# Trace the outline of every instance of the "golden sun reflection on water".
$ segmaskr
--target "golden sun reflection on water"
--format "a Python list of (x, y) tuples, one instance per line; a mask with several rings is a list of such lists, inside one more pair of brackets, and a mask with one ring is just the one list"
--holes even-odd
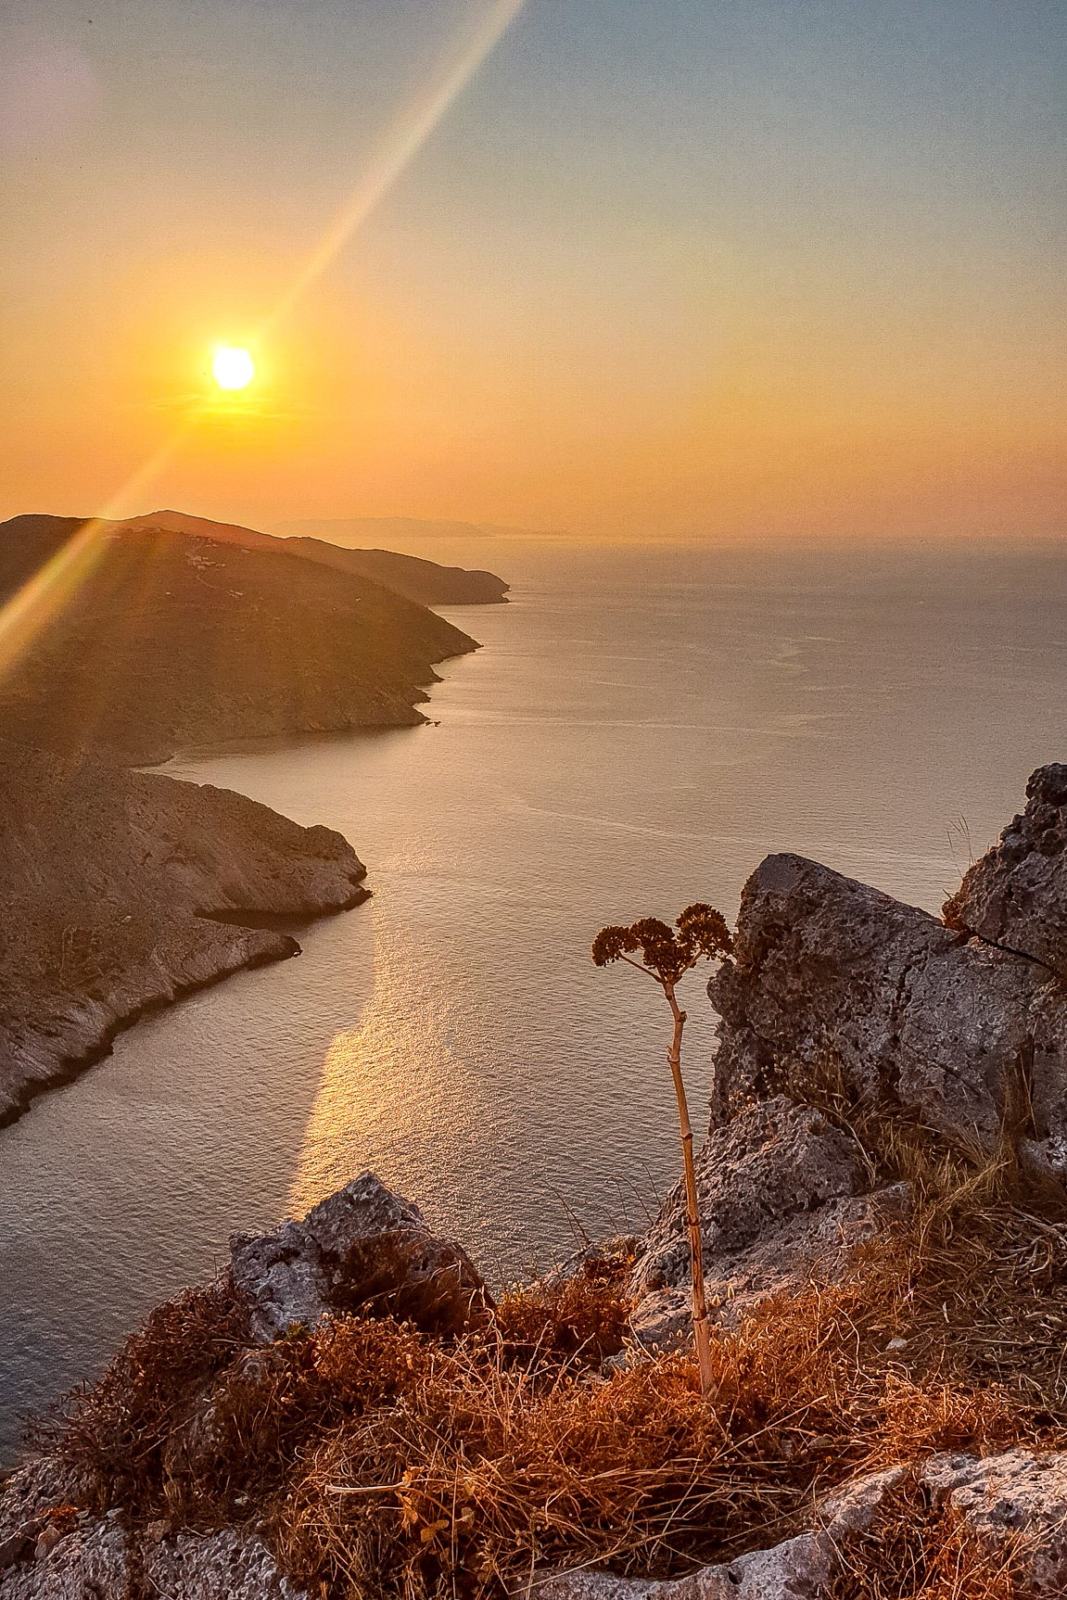
[(336, 1034), (327, 1050), (289, 1196), (289, 1213), (296, 1216), (371, 1165), (386, 1182), (415, 1199), (435, 1182), (427, 1177), (439, 1168), (461, 1170), (500, 1135), (500, 1107), (495, 1105), (491, 1083), (471, 1070), (476, 1042), (487, 1021), (469, 983), (457, 972), (452, 983), (441, 984), (440, 950), (434, 952), (437, 973), (432, 974), (426, 951), (389, 919), (376, 915), (373, 986), (357, 1026)]

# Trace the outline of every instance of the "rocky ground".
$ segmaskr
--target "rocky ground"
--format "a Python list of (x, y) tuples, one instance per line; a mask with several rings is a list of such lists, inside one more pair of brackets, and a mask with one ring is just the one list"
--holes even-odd
[(795, 857), (770, 857), (746, 888), (732, 959), (713, 976), (710, 992), (723, 1017), (714, 1124), (697, 1162), (706, 1274), (715, 1329), (713, 1390), (701, 1396), (688, 1346), (686, 1224), (677, 1191), (646, 1234), (591, 1251), (538, 1284), (494, 1298), (461, 1246), (432, 1234), (417, 1211), (365, 1174), (309, 1214), (262, 1237), (237, 1236), (219, 1281), (158, 1310), (99, 1384), (38, 1433), (33, 1453), (0, 1494), (0, 1600), (66, 1600), (89, 1595), (247, 1600), (521, 1595), (551, 1600), (1019, 1600), (1067, 1595), (1067, 1259), (1061, 911), (1067, 893), (1067, 767), (1035, 773), (1026, 811), (964, 881), (941, 922)]
[(0, 871), (4, 908), (0, 929), (0, 1122), (16, 1116), (33, 1095), (104, 1052), (114, 1034), (145, 1010), (237, 970), (299, 952), (292, 934), (270, 924), (280, 918), (299, 921), (356, 904), (365, 897), (363, 866), (342, 836), (324, 827), (303, 828), (258, 803), (228, 791), (115, 769), (0, 740)]

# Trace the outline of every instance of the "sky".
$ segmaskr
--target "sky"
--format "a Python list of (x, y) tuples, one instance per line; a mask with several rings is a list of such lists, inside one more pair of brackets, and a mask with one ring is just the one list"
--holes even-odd
[[(10, 0), (0, 21), (0, 394), (0, 513), (128, 514), (164, 505), (267, 527), (292, 519), (397, 516), (463, 519), (620, 538), (768, 539), (1060, 535), (1064, 530), (1064, 311), (1066, 7), (1048, 0), (182, 0)], [(258, 378), (229, 401), (210, 385), (211, 349), (219, 340), (251, 347)]]

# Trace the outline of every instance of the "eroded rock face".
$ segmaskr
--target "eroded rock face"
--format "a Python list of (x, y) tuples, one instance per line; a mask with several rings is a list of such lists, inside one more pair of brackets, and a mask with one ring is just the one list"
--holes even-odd
[(1067, 1452), (1042, 1454), (1020, 1449), (980, 1461), (965, 1455), (935, 1458), (925, 1468), (922, 1479), (938, 1504), (946, 1504), (994, 1551), (1017, 1537), (1025, 1548), (1028, 1574), (1036, 1592), (1059, 1596), (1067, 1594)]
[(1033, 1125), (1022, 1130), (1054, 1166), (1067, 1126), (1067, 995), (1044, 967), (946, 927), (928, 914), (795, 855), (768, 856), (749, 880), (743, 893), (733, 959), (711, 978), (708, 994), (724, 1020), (716, 1066), (715, 1113), (719, 1119), (799, 1073), (838, 1070), (859, 1094), (916, 1109), (935, 1129), (989, 1144), (999, 1136), (1003, 1112), (1019, 1097), (1022, 1078), (1033, 1106)]
[(250, 1302), (253, 1333), (260, 1343), (269, 1343), (294, 1325), (313, 1326), (330, 1311), (392, 1313), (434, 1333), (454, 1333), (480, 1320), (492, 1303), (484, 1282), (460, 1245), (431, 1233), (417, 1207), (393, 1194), (369, 1171), (313, 1208), (301, 1222), (288, 1221), (267, 1235), (237, 1235), (230, 1241), (233, 1284)]
[(958, 892), (944, 905), (946, 921), (952, 926), (1032, 958), (1067, 976), (1067, 763), (1043, 766), (1033, 773), (1027, 785), (1027, 807), (1005, 829), (998, 844), (969, 869)]
[[(866, 1194), (866, 1174), (855, 1143), (815, 1109), (779, 1096), (747, 1108), (725, 1127), (713, 1131), (696, 1158), (709, 1308), (715, 1321), (730, 1326), (765, 1295), (802, 1287), (813, 1275), (824, 1281), (834, 1278), (854, 1247), (907, 1207), (907, 1193), (902, 1185)], [(630, 1324), (635, 1338), (645, 1348), (658, 1348), (689, 1337), (689, 1250), (682, 1185), (669, 1197), (641, 1245), (631, 1286), (639, 1301)]]

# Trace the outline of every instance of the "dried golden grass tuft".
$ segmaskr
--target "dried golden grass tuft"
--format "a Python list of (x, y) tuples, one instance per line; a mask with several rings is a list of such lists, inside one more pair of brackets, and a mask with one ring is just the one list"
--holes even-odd
[(159, 1481), (163, 1446), (208, 1384), (248, 1342), (248, 1311), (225, 1277), (208, 1286), (189, 1290), (154, 1309), (95, 1384), (77, 1387), (56, 1410), (30, 1427), (30, 1442), (44, 1451), (57, 1450), (84, 1482), (88, 1497), (101, 1506), (116, 1499), (138, 1506), (148, 1487)]

